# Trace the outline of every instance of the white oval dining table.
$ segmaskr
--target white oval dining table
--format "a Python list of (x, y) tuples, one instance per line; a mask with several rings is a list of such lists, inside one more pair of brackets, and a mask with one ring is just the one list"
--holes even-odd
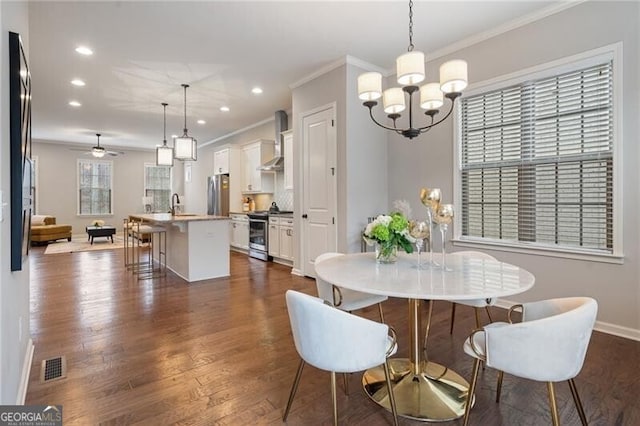
[[(524, 292), (534, 286), (535, 278), (530, 272), (517, 266), (467, 253), (446, 255), (443, 262), (442, 255), (433, 253), (433, 264), (417, 268), (417, 255), (399, 253), (397, 262), (392, 264), (376, 264), (374, 253), (357, 253), (329, 258), (315, 265), (316, 274), (325, 281), (337, 286), (368, 293), (409, 299), (410, 355), (409, 359), (395, 358), (389, 361), (398, 415), (416, 420), (429, 421), (445, 421), (460, 418), (463, 414), (468, 395), (468, 382), (453, 370), (428, 360), (423, 331), (421, 301), (478, 299), (503, 297)], [(370, 398), (390, 410), (383, 368), (379, 367), (365, 371), (363, 378), (363, 386)], [(430, 314), (425, 327), (429, 328)]]

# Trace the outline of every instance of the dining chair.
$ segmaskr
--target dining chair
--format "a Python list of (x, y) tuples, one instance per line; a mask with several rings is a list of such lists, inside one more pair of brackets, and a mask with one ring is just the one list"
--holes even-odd
[(383, 365), (385, 373), (387, 397), (392, 410), (394, 425), (397, 425), (397, 414), (387, 359), (397, 351), (395, 332), (385, 324), (380, 323), (345, 312), (332, 306), (321, 299), (289, 289), (286, 293), (286, 301), (295, 347), (301, 358), (283, 417), (284, 422), (287, 418), (306, 362), (319, 369), (331, 372), (331, 388), (334, 426), (338, 424), (336, 385), (336, 372), (348, 373), (361, 371)]
[[(481, 327), (479, 315), (480, 310), (484, 308), (491, 324), (493, 321), (489, 307), (495, 305), (497, 299), (493, 298), (483, 298), (481, 299), (459, 300), (451, 300), (452, 304), (450, 327), (450, 334), (452, 334), (454, 326), (456, 307), (458, 305), (463, 305), (473, 307), (475, 315), (476, 329)], [(494, 257), (486, 253), (478, 251), (460, 251), (451, 254), (454, 255), (472, 255), (480, 259), (496, 260)]]
[(468, 424), (470, 411), (476, 386), (480, 362), (484, 361), (487, 366), (499, 370), (496, 401), (499, 402), (504, 372), (518, 377), (547, 383), (552, 421), (554, 426), (559, 425), (559, 417), (555, 397), (554, 383), (567, 380), (582, 424), (587, 426), (587, 421), (574, 379), (582, 368), (595, 321), (597, 312), (597, 303), (594, 299), (586, 297), (568, 297), (515, 305), (509, 310), (508, 317), (511, 322), (513, 312), (521, 308), (522, 313), (522, 323), (493, 323), (474, 331), (466, 340), (463, 346), (465, 353), (475, 358), (464, 417), (464, 425)]
[[(375, 305), (377, 303), (381, 322), (384, 323), (384, 316), (381, 304), (389, 298), (387, 296), (375, 295), (347, 289), (336, 286), (323, 280), (316, 273), (316, 282), (318, 297), (331, 304), (335, 307), (344, 311), (351, 312)], [(316, 257), (315, 264), (317, 264), (328, 259), (344, 255), (341, 253), (327, 252)]]

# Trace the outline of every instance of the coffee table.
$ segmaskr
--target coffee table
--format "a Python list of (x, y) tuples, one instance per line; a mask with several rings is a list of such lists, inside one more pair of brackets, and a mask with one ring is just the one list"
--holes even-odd
[(88, 240), (92, 244), (95, 237), (104, 237), (111, 238), (111, 242), (114, 243), (113, 237), (116, 231), (115, 227), (108, 225), (99, 227), (95, 226), (90, 226), (86, 227), (86, 231), (88, 235)]

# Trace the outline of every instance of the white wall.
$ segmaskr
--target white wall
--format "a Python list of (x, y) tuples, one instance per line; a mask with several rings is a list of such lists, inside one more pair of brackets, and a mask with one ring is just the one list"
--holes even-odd
[[(0, 224), (0, 404), (14, 404), (22, 399), (25, 388), (21, 386), (28, 371), (28, 359), (32, 346), (30, 337), (29, 306), (29, 271), (28, 260), (23, 266), (23, 271), (11, 272), (10, 259), (10, 204), (3, 209), (4, 220)], [(9, 88), (8, 31), (12, 31), (20, 34), (28, 57), (29, 48), (27, 4), (18, 2), (0, 2), (1, 41), (0, 54), (0, 74), (2, 78), (0, 89), (0, 186), (4, 197), (0, 202), (9, 202), (10, 185), (9, 132)]]
[[(459, 57), (468, 61), (470, 82), (479, 82), (617, 42), (622, 41), (624, 54), (623, 111), (623, 190), (624, 206), (623, 217), (625, 263), (621, 265), (486, 250), (501, 260), (520, 265), (536, 275), (536, 284), (533, 289), (512, 299), (524, 301), (574, 295), (585, 295), (597, 298), (599, 305), (598, 325), (612, 332), (640, 338), (640, 286), (638, 261), (640, 234), (638, 223), (639, 178), (638, 167), (639, 70), (638, 65), (640, 4), (636, 2), (586, 2), (556, 14), (476, 44), (429, 64), (428, 74), (437, 76), (436, 66), (449, 59)], [(417, 196), (421, 186), (441, 187), (445, 201), (453, 201), (453, 119), (412, 142), (392, 135), (389, 146), (389, 200), (404, 198), (411, 201), (415, 212), (424, 211)]]

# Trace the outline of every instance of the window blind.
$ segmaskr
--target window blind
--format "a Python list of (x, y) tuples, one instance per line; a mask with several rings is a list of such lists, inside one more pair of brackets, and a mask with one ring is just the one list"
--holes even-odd
[(554, 76), (528, 81), (512, 86), (465, 98), (461, 101), (461, 212), (462, 236), (568, 249), (586, 249), (609, 253), (613, 252), (613, 94), (612, 60), (598, 65)]
[(78, 165), (78, 180), (79, 184), (78, 211), (80, 215), (99, 215), (112, 214), (111, 192), (112, 178), (112, 164), (109, 162), (102, 162), (90, 160), (79, 160)]

